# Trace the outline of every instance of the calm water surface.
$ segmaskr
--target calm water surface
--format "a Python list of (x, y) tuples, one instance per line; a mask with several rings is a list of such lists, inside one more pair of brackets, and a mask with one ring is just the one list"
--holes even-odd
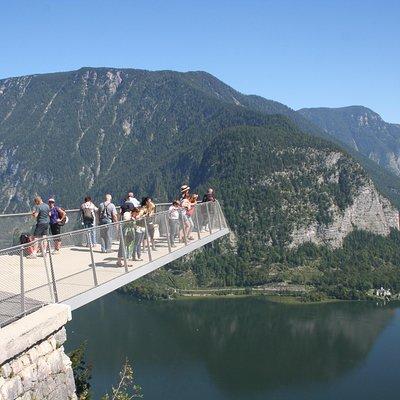
[(140, 302), (118, 294), (112, 294), (75, 312), (68, 326), (68, 351), (87, 339), (87, 356), (94, 366), (92, 383), (95, 399), (99, 399), (115, 382), (126, 356), (133, 361), (137, 383), (142, 385), (145, 400), (176, 400), (185, 399), (198, 400), (319, 399), (369, 399), (398, 398), (400, 391), (400, 309), (393, 306), (379, 307), (372, 303), (345, 303), (310, 305), (288, 305), (273, 303), (264, 298), (208, 299), (165, 302)]

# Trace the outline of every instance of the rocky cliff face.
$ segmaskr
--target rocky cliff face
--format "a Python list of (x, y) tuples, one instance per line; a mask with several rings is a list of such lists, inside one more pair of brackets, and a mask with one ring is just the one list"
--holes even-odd
[(352, 203), (342, 211), (336, 207), (332, 207), (333, 219), (332, 223), (326, 225), (315, 222), (305, 227), (297, 228), (292, 232), (292, 241), (288, 247), (293, 248), (305, 243), (310, 242), (319, 245), (326, 245), (332, 248), (337, 248), (341, 246), (345, 237), (356, 229), (363, 230), (376, 234), (386, 236), (390, 233), (391, 229), (399, 229), (399, 212), (392, 206), (388, 200), (381, 196), (371, 182), (369, 182), (358, 188)]

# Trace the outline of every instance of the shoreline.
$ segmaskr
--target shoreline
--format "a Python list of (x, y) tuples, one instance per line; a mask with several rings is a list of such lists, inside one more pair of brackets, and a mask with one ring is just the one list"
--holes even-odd
[(275, 303), (291, 305), (306, 305), (334, 303), (339, 302), (347, 301), (349, 300), (333, 299), (323, 299), (315, 301), (310, 300), (306, 298), (298, 295), (285, 294), (259, 293), (247, 294), (241, 293), (243, 294), (221, 294), (187, 295), (179, 295), (169, 300), (174, 301), (202, 300), (214, 299), (232, 299), (255, 298), (263, 298), (267, 300)]
[(281, 282), (255, 287), (232, 287), (196, 288), (187, 289), (167, 287), (154, 289), (154, 287), (145, 286), (138, 290), (127, 288), (121, 292), (138, 299), (152, 301), (167, 300), (171, 301), (176, 300), (183, 301), (187, 300), (214, 299), (234, 299), (254, 297), (262, 297), (272, 302), (297, 305), (302, 304), (322, 304), (347, 301), (357, 302), (362, 301), (373, 301), (379, 304), (385, 305), (391, 303), (395, 303), (400, 301), (397, 295), (388, 300), (383, 298), (374, 296), (372, 292), (366, 293), (364, 297), (349, 299), (332, 297), (322, 292), (318, 292), (313, 286)]

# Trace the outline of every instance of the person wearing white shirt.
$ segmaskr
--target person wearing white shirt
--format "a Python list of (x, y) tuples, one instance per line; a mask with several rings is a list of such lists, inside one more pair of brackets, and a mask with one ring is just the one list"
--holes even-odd
[(176, 246), (174, 242), (175, 241), (175, 237), (179, 235), (179, 227), (180, 205), (178, 200), (175, 200), (169, 208), (168, 212), (169, 226), (169, 231), (170, 239), (169, 237), (171, 247), (175, 247)]
[(128, 195), (128, 199), (126, 201), (131, 203), (133, 204), (135, 208), (139, 208), (141, 205), (141, 204), (135, 197), (133, 192), (129, 192)]

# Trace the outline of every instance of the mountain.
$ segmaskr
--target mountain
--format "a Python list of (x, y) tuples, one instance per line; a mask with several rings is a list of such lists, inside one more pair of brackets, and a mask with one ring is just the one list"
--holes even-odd
[(98, 69), (85, 68), (75, 72), (28, 76), (0, 81), (0, 177), (3, 187), (0, 203), (1, 211), (29, 209), (32, 196), (37, 192), (46, 195), (56, 195), (59, 201), (69, 207), (78, 205), (82, 196), (89, 191), (98, 198), (106, 191), (125, 193), (128, 188), (133, 186), (136, 192), (143, 193), (148, 192), (160, 199), (170, 198), (175, 192), (176, 183), (188, 179), (188, 170), (198, 162), (202, 147), (226, 126), (246, 124), (256, 125), (265, 123), (265, 116), (247, 109), (226, 103), (206, 94), (186, 79), (184, 74), (169, 71), (153, 72), (137, 70)]
[[(305, 134), (293, 126), (282, 124), (278, 121), (263, 127), (237, 127), (227, 129), (216, 138), (204, 152), (203, 159), (193, 177), (194, 185), (201, 187), (208, 182), (217, 187), (224, 204), (228, 220), (240, 237), (244, 237), (247, 232), (256, 232), (264, 239), (260, 246), (269, 253), (267, 243), (283, 246), (296, 247), (304, 243), (324, 244), (334, 248), (341, 246), (344, 238), (356, 228), (384, 235), (389, 234), (391, 228), (398, 226), (398, 215), (390, 203), (378, 193), (371, 180), (357, 163), (333, 145)], [(251, 223), (243, 225), (242, 218), (249, 218)], [(248, 253), (256, 253), (263, 250), (250, 249)], [(246, 229), (241, 231), (242, 225)]]
[(334, 136), (319, 125), (319, 123), (310, 119), (308, 115), (303, 115), (302, 110), (296, 111), (281, 103), (258, 96), (254, 95), (246, 95), (239, 92), (222, 82), (212, 75), (201, 71), (199, 72), (189, 72), (184, 75), (192, 84), (209, 95), (213, 96), (230, 104), (234, 104), (240, 106), (269, 115), (278, 114), (286, 116), (298, 127), (304, 132), (320, 138), (333, 142), (341, 148), (350, 153), (350, 155), (358, 161), (371, 177), (378, 190), (393, 203), (396, 207), (400, 208), (400, 178), (396, 173), (386, 168), (384, 164), (380, 165), (370, 159), (367, 155), (360, 152), (352, 146), (348, 146), (340, 137)]
[[(286, 116), (302, 130), (315, 136), (332, 138), (303, 116), (283, 104), (257, 96), (245, 95), (235, 90), (206, 72), (179, 73), (172, 71), (150, 71), (108, 68), (83, 68), (77, 71), (12, 78), (0, 80), (0, 178), (3, 188), (0, 198), (0, 211), (7, 212), (30, 210), (32, 195), (38, 192), (45, 196), (56, 195), (59, 201), (69, 207), (76, 207), (82, 194), (89, 191), (98, 198), (106, 191), (126, 191), (125, 179), (115, 179), (123, 173), (130, 178), (136, 192), (148, 191), (160, 200), (174, 195), (171, 189), (176, 181), (189, 179), (187, 165), (197, 165), (201, 152), (196, 150), (206, 143), (219, 131), (227, 126), (264, 124), (266, 115), (277, 114)], [(380, 168), (359, 158), (359, 162), (366, 168), (381, 192), (400, 207), (400, 179), (383, 173)], [(171, 176), (163, 173), (164, 164), (171, 169)], [(144, 168), (149, 162), (153, 168)], [(139, 174), (141, 179), (134, 179)]]
[[(254, 285), (287, 278), (288, 270), (293, 281), (292, 268), (311, 267), (313, 276), (328, 278), (331, 271), (337, 271), (336, 254), (343, 249), (342, 260), (348, 255), (348, 241), (357, 247), (351, 254), (363, 253), (371, 249), (366, 244), (380, 237), (383, 241), (373, 258), (378, 265), (384, 257), (393, 285), (399, 283), (396, 254), (390, 251), (397, 238), (398, 212), (377, 189), (362, 166), (338, 145), (323, 139), (325, 134), (303, 116), (280, 103), (254, 96), (243, 95), (207, 73), (199, 72), (150, 71), (109, 68), (83, 68), (77, 71), (5, 79), (0, 81), (0, 179), (3, 189), (0, 195), (1, 211), (28, 210), (33, 196), (38, 193), (44, 196), (55, 195), (59, 205), (76, 208), (84, 195), (91, 194), (97, 203), (105, 192), (112, 192), (117, 199), (132, 188), (138, 196), (149, 194), (159, 201), (174, 198), (180, 185), (185, 182), (201, 193), (210, 185), (215, 187), (233, 232), (229, 241), (224, 241), (193, 256), (194, 263), (186, 262), (181, 272), (181, 263), (173, 264), (179, 274), (191, 270), (198, 285)], [(383, 275), (373, 272), (370, 285)], [(368, 232), (368, 241), (358, 232)], [(312, 284), (330, 284), (313, 279)]]
[(345, 144), (348, 148), (352, 148), (398, 176), (400, 176), (400, 125), (385, 122), (377, 113), (365, 107), (359, 106), (349, 106), (351, 107), (333, 108), (305, 108), (298, 111), (298, 113), (308, 119), (323, 130), (328, 134)]
[[(66, 206), (74, 206), (83, 193), (90, 189), (97, 196), (110, 189), (126, 191), (124, 180), (114, 179), (124, 171), (125, 176), (130, 176), (137, 192), (148, 191), (162, 199), (172, 194), (168, 189), (174, 181), (189, 179), (187, 175), (188, 166), (195, 166), (200, 153), (196, 150), (209, 141), (219, 131), (227, 126), (265, 124), (265, 114), (279, 114), (287, 116), (305, 130), (311, 126), (307, 120), (282, 104), (255, 96), (248, 96), (241, 94), (208, 73), (202, 72), (179, 73), (171, 71), (154, 72), (128, 69), (83, 68), (78, 71), (11, 78), (0, 81), (0, 178), (3, 184), (3, 192), (0, 198), (0, 209), (4, 211), (29, 210), (32, 193), (38, 192), (57, 196)], [(163, 169), (165, 165), (171, 168), (172, 176), (164, 176)], [(312, 133), (317, 133), (316, 127), (311, 127)], [(146, 168), (146, 164), (151, 164), (151, 168)]]
[(306, 118), (289, 107), (279, 102), (254, 95), (246, 95), (239, 92), (229, 86), (212, 75), (202, 71), (197, 72), (189, 72), (184, 75), (192, 85), (194, 85), (208, 95), (215, 97), (228, 103), (244, 107), (269, 115), (278, 114), (286, 116), (292, 121), (301, 129), (306, 132), (315, 136), (324, 137), (324, 133), (315, 125)]

